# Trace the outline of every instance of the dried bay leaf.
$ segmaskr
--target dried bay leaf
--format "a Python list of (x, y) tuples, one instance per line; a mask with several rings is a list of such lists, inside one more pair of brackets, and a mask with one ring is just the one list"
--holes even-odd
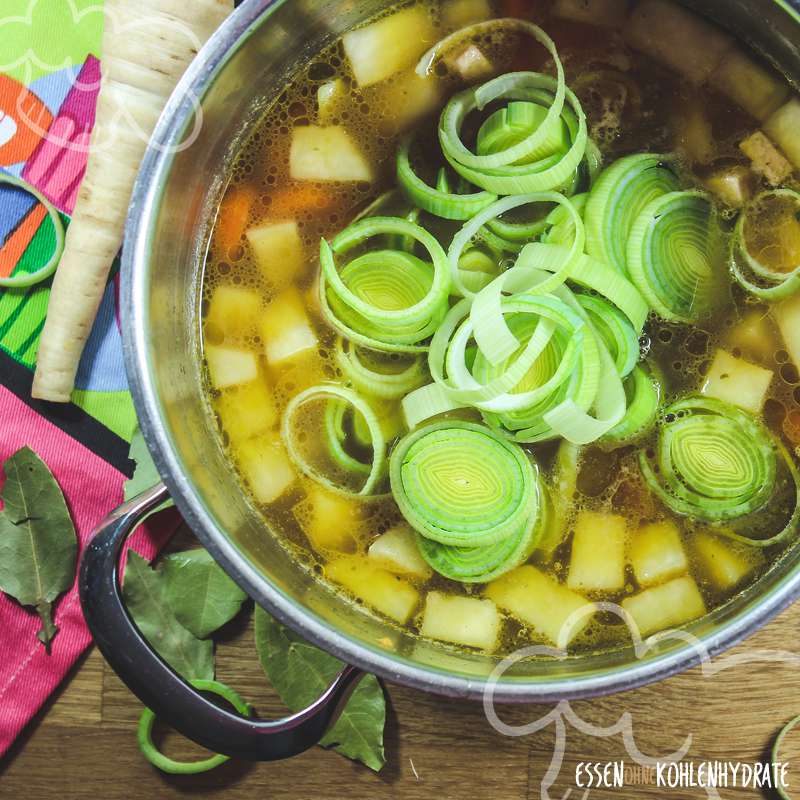
[(38, 637), (48, 650), (57, 630), (52, 618), (52, 606), (55, 599), (72, 585), (76, 571), (77, 540), (74, 527), (61, 490), (49, 469), (33, 450), (23, 446), (4, 463), (6, 479), (2, 494), (4, 508), (0, 515), (0, 589), (24, 605), (34, 607), (42, 622)]
[[(260, 607), (255, 608), (255, 639), (260, 662), (270, 682), (291, 712), (297, 712), (314, 702), (328, 687), (344, 666), (341, 661), (308, 643), (274, 619)], [(362, 762), (377, 773), (385, 763), (383, 736), (386, 713), (383, 690), (375, 675), (366, 675), (357, 685), (339, 719), (320, 742), (322, 747), (332, 747), (347, 757)]]
[(205, 638), (232, 619), (238, 612), (247, 596), (214, 560), (206, 550), (199, 548), (171, 554), (164, 558), (159, 568), (164, 574), (166, 601), (180, 623), (198, 638)]
[(164, 660), (186, 679), (214, 679), (213, 643), (209, 640), (198, 639), (178, 621), (166, 598), (166, 582), (163, 574), (151, 568), (143, 558), (133, 551), (129, 551), (123, 586), (123, 595), (127, 608), (140, 631)]

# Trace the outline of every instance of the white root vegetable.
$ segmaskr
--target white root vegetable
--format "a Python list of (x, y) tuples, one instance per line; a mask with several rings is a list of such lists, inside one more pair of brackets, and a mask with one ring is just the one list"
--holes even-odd
[(705, 83), (733, 45), (733, 39), (720, 29), (675, 3), (664, 0), (642, 0), (629, 17), (624, 30), (626, 41), (634, 48), (650, 56), (697, 85)]
[(790, 90), (788, 84), (780, 75), (754, 61), (745, 51), (735, 48), (727, 54), (710, 78), (709, 83), (757, 119), (763, 121), (778, 109), (787, 100)]
[(703, 394), (737, 405), (756, 414), (760, 413), (764, 405), (770, 385), (775, 375), (772, 371), (734, 356), (721, 349), (717, 351), (702, 388)]
[(293, 220), (279, 222), (266, 222), (247, 230), (245, 234), (257, 263), (264, 277), (273, 288), (282, 288), (294, 280), (304, 267), (305, 257), (303, 246), (297, 223)]
[(420, 631), (423, 636), (491, 651), (496, 648), (501, 622), (500, 616), (493, 601), (469, 597), (449, 595), (436, 591), (431, 591), (427, 596)]
[(689, 576), (684, 576), (655, 587), (647, 589), (633, 596), (625, 598), (620, 605), (630, 613), (638, 628), (641, 636), (646, 636), (657, 631), (682, 625), (706, 614), (706, 606), (695, 581)]
[(149, 138), (169, 95), (200, 47), (233, 9), (233, 0), (196, 0), (190, 4), (179, 0), (105, 0), (106, 25), (103, 41), (103, 82), (98, 100), (95, 128), (92, 133), (90, 155), (50, 298), (47, 318), (40, 341), (32, 397), (57, 402), (69, 402), (80, 358), (90, 333), (114, 259), (121, 246), (126, 215), (135, 178)]
[(739, 146), (741, 151), (751, 160), (753, 170), (762, 176), (771, 186), (778, 186), (788, 179), (793, 171), (793, 167), (783, 155), (762, 131), (756, 131), (741, 142)]
[(290, 175), (293, 180), (302, 181), (342, 181), (372, 181), (373, 175), (370, 165), (346, 130), (339, 126), (309, 126), (295, 127), (293, 131), (290, 152)]
[(754, 173), (747, 167), (740, 164), (719, 168), (704, 180), (705, 187), (723, 203), (731, 208), (738, 209), (745, 205), (754, 196), (757, 179)]
[(767, 119), (764, 125), (764, 130), (771, 140), (777, 144), (795, 167), (800, 169), (800, 137), (797, 133), (800, 129), (800, 98), (792, 97), (786, 104), (782, 106)]
[(627, 535), (625, 518), (618, 515), (599, 512), (581, 511), (576, 521), (573, 536), (571, 555), (567, 584), (568, 588), (580, 591), (607, 591), (623, 589), (625, 583), (625, 552)]
[(689, 565), (677, 525), (673, 521), (665, 520), (642, 526), (632, 537), (629, 550), (629, 559), (638, 585), (644, 588), (664, 582), (688, 572)]

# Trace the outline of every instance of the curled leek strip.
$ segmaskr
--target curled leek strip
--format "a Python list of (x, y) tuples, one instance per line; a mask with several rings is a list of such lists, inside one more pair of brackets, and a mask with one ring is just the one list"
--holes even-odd
[(657, 314), (667, 320), (684, 323), (696, 322), (709, 316), (725, 302), (724, 271), (719, 251), (720, 234), (710, 198), (702, 192), (684, 191), (665, 194), (649, 203), (637, 218), (631, 230), (627, 246), (627, 266), (630, 277)]
[[(787, 189), (780, 189), (759, 194), (739, 217), (732, 239), (730, 266), (733, 276), (740, 285), (751, 294), (765, 301), (776, 301), (784, 299), (800, 290), (800, 263), (783, 264), (787, 254), (791, 260), (800, 247), (800, 193)], [(768, 242), (756, 258), (749, 246), (754, 238)]]
[(786, 763), (789, 759), (784, 757), (782, 750), (786, 737), (793, 733), (800, 725), (800, 716), (797, 716), (792, 719), (781, 729), (776, 738), (772, 750), (773, 776), (774, 780), (773, 784), (779, 797), (783, 800), (793, 800), (777, 773), (777, 764)]
[[(156, 717), (152, 710), (145, 708), (139, 720), (137, 737), (140, 749), (144, 757), (154, 766), (163, 772), (178, 775), (197, 774), (212, 770), (228, 761), (230, 757), (222, 754), (215, 754), (205, 759), (193, 762), (180, 762), (166, 756), (157, 749), (153, 741), (152, 732)], [(236, 691), (226, 685), (214, 680), (197, 679), (190, 682), (192, 686), (201, 691), (214, 693), (228, 702), (242, 715), (252, 716), (253, 709)]]
[(676, 513), (701, 521), (719, 525), (764, 510), (772, 501), (778, 485), (778, 469), (782, 458), (794, 483), (794, 509), (789, 522), (782, 531), (766, 539), (757, 539), (736, 533), (725, 527), (718, 527), (717, 532), (753, 546), (764, 547), (774, 544), (795, 533), (800, 515), (800, 476), (792, 458), (763, 425), (742, 409), (712, 398), (692, 396), (672, 404), (663, 411), (654, 454), (640, 452), (640, 467), (646, 483), (665, 505)]
[(628, 445), (635, 442), (651, 432), (656, 423), (661, 397), (661, 385), (659, 380), (644, 367), (637, 365), (624, 383), (627, 400), (627, 409), (622, 421), (603, 437), (602, 443), (620, 447)]
[(640, 357), (639, 333), (625, 316), (610, 301), (591, 295), (577, 295), (576, 299), (588, 315), (595, 329), (602, 339), (613, 358), (619, 376), (624, 378), (632, 372)]
[(462, 548), (475, 548), (495, 545), (518, 535), (538, 513), (537, 473), (524, 451), (480, 424), (458, 421), (450, 421), (419, 428), (397, 442), (390, 461), (390, 478), (393, 495), (401, 512), (410, 525), (424, 538), (443, 545)]
[[(324, 427), (330, 456), (338, 467), (346, 471), (359, 475), (366, 476), (370, 473), (371, 465), (363, 462), (348, 452), (346, 445), (349, 438), (347, 427), (348, 413), (352, 411), (352, 407), (344, 401), (338, 400), (330, 400), (326, 405), (324, 417)], [(355, 420), (350, 418), (350, 428), (355, 428)]]
[(666, 157), (652, 154), (637, 154), (621, 158), (601, 173), (589, 194), (583, 215), (586, 225), (586, 247), (588, 254), (624, 274), (628, 271), (626, 263), (628, 240), (635, 221), (646, 207), (654, 200), (665, 194), (679, 189), (678, 178), (666, 164)]
[(457, 193), (451, 190), (448, 177), (444, 170), (440, 170), (435, 187), (429, 186), (414, 170), (411, 163), (410, 151), (412, 142), (411, 138), (406, 138), (399, 146), (396, 163), (396, 173), (398, 182), (408, 199), (422, 209), (436, 216), (452, 220), (467, 220), (497, 199), (497, 195), (484, 191), (478, 191), (471, 193)]
[[(447, 258), (437, 240), (419, 225), (406, 219), (387, 217), (367, 217), (351, 225), (335, 237), (331, 244), (321, 239), (320, 256), (321, 265), (320, 298), (323, 312), (330, 323), (344, 336), (357, 344), (379, 350), (417, 352), (426, 350), (425, 340), (431, 336), (446, 312), (450, 285)], [(366, 250), (338, 268), (336, 259), (361, 246), (370, 239), (382, 235), (408, 237), (427, 251), (430, 263), (405, 250)]]
[[(564, 84), (563, 69), (554, 47), (551, 51), (557, 65), (558, 80), (539, 73), (529, 72), (509, 73), (498, 77), (479, 87), (466, 90), (454, 96), (445, 108), (440, 121), (439, 136), (443, 153), (453, 168), (472, 184), (499, 195), (509, 195), (551, 190), (571, 184), (586, 154), (588, 139), (586, 120), (578, 99)], [(496, 101), (507, 101), (507, 106), (497, 111), (483, 123), (477, 153), (472, 152), (461, 140), (461, 129), (468, 116)], [(518, 108), (539, 109), (536, 113), (527, 113), (528, 126), (520, 125), (520, 116), (513, 111)], [(497, 127), (502, 135), (492, 134)], [(565, 99), (569, 102), (570, 108), (565, 108)]]
[(537, 468), (534, 486), (536, 504), (527, 522), (507, 538), (494, 544), (480, 547), (468, 547), (443, 545), (418, 533), (417, 540), (420, 552), (427, 563), (437, 572), (447, 578), (465, 583), (486, 583), (524, 563), (537, 547), (550, 517), (547, 493)]
[(425, 362), (421, 356), (414, 356), (395, 361), (385, 356), (381, 358), (379, 353), (362, 348), (340, 338), (337, 342), (335, 354), (336, 362), (346, 380), (360, 392), (382, 399), (399, 399), (425, 383), (428, 377), (428, 373)]
[(55, 246), (51, 255), (45, 264), (32, 273), (21, 272), (11, 277), (0, 277), (0, 287), (16, 289), (27, 288), (43, 281), (52, 276), (56, 269), (63, 253), (65, 238), (65, 230), (60, 216), (54, 205), (35, 187), (23, 179), (15, 177), (7, 173), (0, 171), (0, 184), (6, 184), (25, 191), (33, 196), (46, 210), (52, 222), (55, 238)]
[[(386, 442), (379, 419), (367, 401), (351, 389), (334, 384), (322, 384), (308, 389), (298, 394), (288, 403), (282, 418), (281, 433), (288, 455), (302, 473), (331, 490), (340, 494), (366, 496), (374, 494), (379, 482), (384, 474), (386, 459)], [(317, 401), (326, 402), (326, 412), (331, 402), (335, 403), (343, 401), (362, 417), (370, 438), (368, 445), (372, 450), (372, 460), (369, 471), (360, 490), (354, 492), (321, 471), (319, 467), (310, 463), (298, 446), (298, 427), (296, 417), (304, 405)], [(336, 460), (336, 454), (330, 454), (335, 466), (344, 466)]]

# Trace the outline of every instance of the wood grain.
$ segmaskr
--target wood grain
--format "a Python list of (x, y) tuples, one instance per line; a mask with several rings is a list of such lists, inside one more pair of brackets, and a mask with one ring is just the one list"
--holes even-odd
[[(96, 653), (91, 651), (47, 708), (37, 717), (3, 763), (0, 797), (31, 800), (87, 800), (165, 800), (184, 797), (267, 798), (271, 800), (317, 798), (454, 800), (475, 794), (500, 800), (541, 797), (556, 738), (553, 725), (527, 736), (512, 738), (497, 734), (488, 723), (479, 704), (458, 703), (397, 686), (388, 686), (389, 710), (386, 740), (388, 763), (379, 775), (319, 747), (291, 761), (259, 765), (231, 762), (216, 771), (199, 776), (164, 777), (141, 759), (135, 740), (135, 726), (141, 707)], [(779, 726), (800, 712), (800, 670), (793, 664), (755, 660), (706, 678), (699, 668), (631, 693), (571, 704), (575, 713), (592, 726), (611, 726), (625, 711), (631, 714), (636, 744), (642, 752), (655, 758), (672, 752), (691, 736), (688, 759), (697, 762), (708, 759), (754, 762), (764, 756)], [(228, 626), (218, 647), (218, 675), (252, 701), (261, 715), (279, 715), (283, 708), (263, 677), (254, 652), (251, 624), (242, 618)], [(634, 766), (620, 735), (599, 738), (569, 727), (562, 767), (548, 796), (561, 799), (569, 788), (575, 798), (583, 795), (575, 786), (575, 766), (582, 761), (624, 760)], [(798, 604), (735, 650), (737, 656), (775, 648), (800, 655)], [(699, 789), (668, 789), (633, 782), (623, 788), (593, 790), (590, 796), (614, 798), (698, 798), (706, 795)], [(502, 719), (517, 726), (540, 718), (550, 707), (529, 705), (501, 709)], [(180, 758), (200, 755), (199, 748), (167, 732), (162, 740), (165, 751)], [(769, 797), (756, 790), (720, 789), (721, 798)]]

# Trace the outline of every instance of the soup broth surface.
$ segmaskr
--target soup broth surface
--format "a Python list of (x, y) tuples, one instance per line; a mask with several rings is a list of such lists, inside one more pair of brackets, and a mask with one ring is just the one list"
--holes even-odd
[[(577, 448), (574, 493), (563, 467), (563, 438), (519, 445), (536, 466), (544, 490), (538, 544), (521, 564), (487, 582), (460, 582), (429, 568), (414, 545), (416, 538), (382, 475), (370, 497), (357, 495), (367, 478), (364, 470), (348, 471), (324, 447), (332, 396), (312, 399), (293, 415), (289, 432), (304, 461), (340, 488), (339, 492), (302, 469), (287, 450), (286, 409), (307, 388), (325, 385), (354, 389), (341, 367), (341, 351), (356, 346), (333, 325), (320, 302), (320, 241), (331, 241), (357, 219), (376, 215), (412, 219), (447, 248), (464, 223), (417, 211), (396, 182), (396, 160), (405, 136), (414, 133), (410, 162), (429, 185), (435, 185), (441, 154), (437, 125), (443, 108), (454, 94), (506, 73), (535, 72), (555, 76), (553, 57), (521, 29), (483, 21), (525, 15), (553, 38), (567, 81), (586, 114), (589, 139), (600, 158), (583, 164), (571, 196), (590, 190), (600, 171), (631, 154), (654, 153), (667, 157), (682, 191), (695, 189), (710, 198), (721, 241), (716, 257), (723, 262), (745, 207), (753, 212), (743, 226), (748, 252), (775, 272), (790, 273), (800, 262), (800, 216), (793, 196), (767, 198), (755, 209), (759, 192), (796, 188), (796, 171), (776, 147), (788, 170), (743, 143), (770, 125), (739, 104), (722, 65), (699, 81), (691, 63), (682, 71), (660, 52), (682, 31), (661, 30), (662, 49), (649, 50), (631, 29), (633, 15), (626, 2), (446, 0), (399, 5), (361, 29), (384, 30), (387, 48), (379, 59), (364, 40), (340, 38), (293, 73), (238, 155), (213, 229), (203, 286), (203, 345), (208, 367), (208, 394), (229, 456), (264, 518), (264, 536), (278, 536), (304, 566), (382, 619), (450, 645), (504, 653), (531, 643), (559, 644), (576, 654), (624, 645), (632, 638), (622, 613), (586, 611), (572, 630), (568, 613), (596, 600), (620, 604), (645, 635), (691, 622), (746, 589), (778, 560), (793, 536), (766, 548), (740, 539), (767, 539), (790, 522), (796, 500), (789, 467), (780, 461), (774, 497), (743, 521), (709, 522), (669, 508), (642, 477), (641, 455), (653, 457), (665, 422), (661, 417), (638, 439), (615, 447), (603, 439)], [(735, 281), (725, 266), (719, 305), (699, 322), (670, 321), (652, 309), (641, 334), (639, 361), (658, 382), (660, 409), (688, 396), (720, 397), (765, 427), (793, 465), (800, 438), (800, 374), (791, 354), (800, 354), (800, 344), (783, 339), (787, 331), (800, 331), (800, 305), (759, 299)], [(408, 430), (399, 400), (359, 393), (375, 412), (389, 455)], [(369, 466), (374, 453), (364, 419), (350, 409), (340, 417), (342, 446), (348, 458)], [(425, 354), (358, 350), (378, 372), (397, 374), (420, 362), (424, 373), (418, 385), (429, 383)], [(478, 22), (484, 23), (442, 49), (426, 79), (413, 71), (425, 51), (453, 31)], [(789, 87), (742, 44), (729, 44), (772, 81), (776, 108), (789, 98)], [(495, 101), (461, 129), (465, 144), (474, 147), (480, 121), (503, 103)], [(422, 424), (456, 419), (486, 425), (479, 409), (449, 411)], [(317, 137), (324, 132), (302, 159), (295, 151), (304, 134)], [(507, 212), (502, 221), (522, 222), (530, 218), (531, 207)], [(375, 247), (368, 241), (347, 254), (348, 260)], [(507, 254), (500, 269), (512, 266), (517, 254)], [(543, 216), (553, 208), (544, 202), (534, 213)]]

